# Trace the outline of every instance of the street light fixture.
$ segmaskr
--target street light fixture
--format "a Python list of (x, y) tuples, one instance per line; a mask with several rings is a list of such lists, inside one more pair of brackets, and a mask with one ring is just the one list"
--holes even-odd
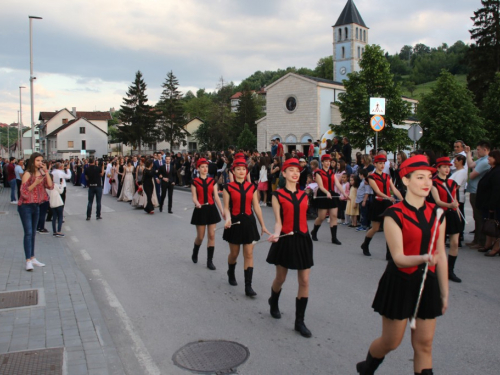
[(41, 17), (33, 16), (29, 16), (30, 41), (30, 85), (31, 107), (31, 132), (32, 137), (31, 141), (32, 147), (32, 153), (36, 152), (35, 151), (35, 131), (34, 108), (34, 99), (33, 86), (33, 82), (36, 77), (33, 77), (33, 62), (32, 39), (32, 19), (42, 19)]
[(22, 131), (23, 127), (22, 122), (22, 94), (21, 90), (27, 87), (21, 86), (19, 86), (19, 90), (20, 108), (19, 112), (18, 131), (18, 139), (19, 155), (21, 158), (23, 152), (22, 145)]

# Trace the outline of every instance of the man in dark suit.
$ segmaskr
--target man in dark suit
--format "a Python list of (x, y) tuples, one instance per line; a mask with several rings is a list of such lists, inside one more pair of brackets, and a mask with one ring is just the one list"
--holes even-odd
[(175, 184), (176, 174), (174, 164), (171, 160), (171, 156), (167, 154), (165, 158), (165, 163), (159, 168), (158, 175), (160, 180), (161, 186), (161, 196), (159, 202), (160, 208), (160, 212), (162, 212), (165, 199), (168, 192), (168, 213), (172, 214), (172, 202), (173, 192)]
[(164, 165), (164, 163), (162, 159), (161, 158), (159, 153), (156, 152), (153, 154), (154, 158), (153, 165), (153, 169), (155, 173), (156, 178), (155, 179), (155, 187), (158, 201), (160, 201), (160, 195), (161, 197), (160, 189), (161, 183), (160, 185), (159, 171), (160, 167)]

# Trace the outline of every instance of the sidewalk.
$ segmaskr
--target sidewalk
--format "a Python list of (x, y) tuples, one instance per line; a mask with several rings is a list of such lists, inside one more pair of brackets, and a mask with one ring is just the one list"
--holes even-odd
[[(50, 234), (36, 235), (35, 256), (47, 266), (37, 267), (31, 272), (26, 272), (23, 245), (23, 230), (16, 206), (10, 204), (10, 189), (4, 189), (0, 195), (0, 303), (6, 292), (38, 289), (38, 305), (29, 307), (1, 308), (0, 304), (0, 375), (26, 374), (112, 375), (125, 373), (121, 362), (87, 280), (77, 267), (67, 245), (67, 238), (56, 238), (52, 236), (51, 223), (45, 223)], [(52, 351), (61, 353), (51, 365), (41, 360), (46, 348), (63, 348)], [(10, 354), (11, 353), (36, 350), (36, 355), (29, 353)]]

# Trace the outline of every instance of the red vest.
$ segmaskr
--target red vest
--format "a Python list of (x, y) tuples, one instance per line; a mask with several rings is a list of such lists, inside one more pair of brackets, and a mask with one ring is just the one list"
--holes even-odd
[(308, 207), (308, 198), (304, 191), (298, 190), (293, 193), (284, 187), (283, 189), (279, 189), (272, 194), (277, 198), (281, 208), (280, 211), (282, 226), (281, 233), (286, 234), (291, 232), (304, 234), (308, 233), (307, 217), (306, 215)]
[(232, 216), (237, 216), (241, 214), (244, 214), (249, 216), (252, 215), (252, 205), (253, 195), (256, 189), (255, 185), (249, 182), (245, 181), (241, 184), (235, 181), (230, 183), (226, 184), (225, 189), (229, 193), (230, 197), (230, 211)]
[(334, 192), (335, 184), (335, 174), (332, 169), (329, 169), (327, 173), (324, 169), (320, 169), (317, 173), (321, 176), (323, 187), (330, 192)]
[[(368, 179), (372, 179), (376, 184), (380, 191), (388, 196), (391, 196), (390, 189), (390, 177), (389, 175), (384, 173), (380, 174), (376, 172), (373, 173), (369, 175), (368, 174)], [(375, 199), (379, 200), (383, 200), (385, 198), (377, 196), (376, 194)]]
[[(456, 200), (456, 193), (458, 186), (454, 180), (448, 179), (444, 180), (440, 178), (436, 175), (433, 179), (433, 185), (437, 190), (439, 194), (440, 200), (445, 203), (450, 203), (454, 202), (446, 190), (445, 185), (451, 194), (454, 200)], [(456, 211), (456, 209), (452, 209), (443, 207), (444, 210), (452, 210)]]
[[(438, 206), (429, 202), (425, 202), (423, 207), (419, 209), (414, 208), (405, 201), (402, 201), (386, 209), (384, 215), (393, 218), (402, 231), (403, 241), (403, 251), (405, 255), (423, 255), (428, 253), (436, 220), (436, 213)], [(405, 268), (399, 268), (399, 270), (410, 275), (426, 264), (421, 264), (423, 265)], [(439, 225), (438, 225), (432, 253), (435, 254), (437, 241), (439, 237)], [(428, 271), (435, 272), (435, 266), (430, 266)], [(440, 225), (443, 220), (445, 215), (441, 215)]]
[(197, 176), (192, 182), (196, 189), (197, 198), (199, 203), (202, 204), (208, 203), (211, 205), (214, 205), (213, 194), (215, 184), (215, 180), (210, 177), (203, 179)]

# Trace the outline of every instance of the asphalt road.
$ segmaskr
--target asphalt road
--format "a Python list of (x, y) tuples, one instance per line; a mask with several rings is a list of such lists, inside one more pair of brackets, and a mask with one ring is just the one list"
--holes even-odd
[[(381, 333), (381, 317), (370, 308), (378, 282), (385, 267), (385, 242), (381, 233), (377, 234), (371, 244), (372, 258), (364, 257), (359, 247), (365, 234), (340, 226), (338, 236), (343, 246), (329, 244), (330, 234), (325, 222), (318, 233), (320, 241), (314, 243), (314, 266), (311, 273), (309, 302), (305, 321), (314, 336), (306, 340), (293, 330), (297, 285), (296, 272), (290, 271), (280, 298), (281, 320), (275, 320), (269, 314), (268, 299), (275, 269), (265, 262), (269, 245), (260, 243), (254, 250), (255, 265), (253, 286), (258, 295), (254, 300), (244, 296), (243, 262), (241, 253), (237, 268), (238, 287), (229, 286), (226, 275), (228, 246), (222, 239), (222, 231), (216, 232), (215, 264), (218, 270), (210, 272), (205, 266), (206, 241), (201, 246), (199, 264), (193, 264), (190, 258), (196, 229), (190, 225), (191, 211), (183, 211), (184, 207), (192, 205), (189, 192), (174, 191), (174, 214), (160, 213), (149, 215), (109, 196), (103, 196), (103, 221), (85, 221), (87, 190), (69, 185), (65, 222), (63, 231), (80, 268), (88, 278), (125, 368), (128, 374), (183, 374), (188, 372), (173, 365), (172, 356), (180, 348), (190, 342), (215, 339), (235, 341), (249, 348), (250, 358), (236, 370), (240, 374), (355, 374), (355, 363), (364, 359), (370, 343)], [(500, 257), (488, 258), (464, 246), (460, 251), (455, 271), (464, 281), (460, 284), (450, 284), (449, 311), (438, 320), (433, 350), (435, 374), (498, 374), (500, 365), (500, 281), (499, 273)], [(387, 357), (377, 373), (390, 375), (413, 374), (410, 330), (409, 326), (401, 346)], [(267, 228), (273, 230), (274, 220), (271, 208), (263, 208)], [(472, 214), (469, 204), (466, 212), (470, 222), (466, 231), (471, 231)]]

